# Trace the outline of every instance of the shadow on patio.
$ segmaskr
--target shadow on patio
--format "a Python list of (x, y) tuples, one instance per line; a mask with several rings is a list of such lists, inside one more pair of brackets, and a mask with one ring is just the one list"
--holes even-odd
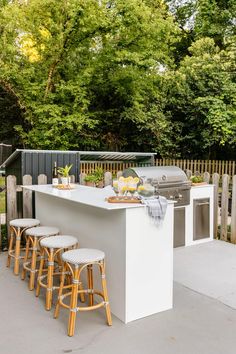
[[(40, 354), (72, 353), (99, 354), (173, 354), (234, 354), (236, 346), (235, 328), (236, 324), (236, 269), (236, 246), (219, 241), (212, 242), (192, 247), (175, 249), (174, 271), (175, 275), (174, 294), (174, 309), (140, 320), (125, 325), (113, 316), (113, 324), (111, 328), (106, 325), (103, 310), (91, 313), (80, 313), (77, 320), (75, 336), (71, 338), (67, 337), (66, 330), (68, 312), (63, 310), (58, 320), (54, 320), (51, 312), (44, 311), (44, 298), (37, 299), (27, 288), (27, 283), (14, 276), (11, 270), (5, 267), (6, 254), (1, 254), (0, 258), (1, 268), (0, 276), (1, 292), (0, 312), (1, 354)], [(142, 301), (148, 301), (148, 296)]]

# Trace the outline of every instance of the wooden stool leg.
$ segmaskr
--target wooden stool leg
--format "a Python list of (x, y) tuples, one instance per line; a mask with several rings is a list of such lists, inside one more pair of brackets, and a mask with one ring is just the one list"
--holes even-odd
[(36, 290), (36, 294), (34, 294), (38, 297), (40, 293), (40, 289), (41, 287), (39, 283), (40, 277), (41, 277), (43, 273), (43, 269), (45, 260), (45, 253), (43, 249), (41, 252), (40, 266), (39, 267), (38, 278)]
[[(80, 296), (80, 300), (83, 304), (85, 301), (85, 296), (84, 292), (81, 292), (79, 296)], [(80, 285), (78, 286), (79, 290), (83, 290), (83, 287), (82, 282), (78, 284)]]
[(110, 306), (108, 298), (107, 287), (105, 275), (105, 262), (101, 262), (100, 266), (102, 281), (102, 287), (104, 296), (105, 306), (106, 313), (107, 319), (107, 323), (110, 327), (112, 324), (112, 320), (111, 315)]
[(29, 284), (29, 290), (33, 290), (34, 289), (35, 275), (36, 268), (37, 252), (37, 245), (38, 247), (37, 237), (34, 237), (33, 242), (32, 252), (31, 265)]
[(9, 254), (9, 252), (13, 250), (14, 233), (14, 232), (12, 228), (10, 228), (10, 239), (8, 251), (7, 263), (7, 267), (10, 267), (11, 259), (12, 258)]
[(65, 276), (66, 268), (65, 263), (62, 268), (62, 272), (60, 281), (60, 285), (58, 293), (58, 297), (55, 310), (54, 313), (54, 317), (55, 319), (58, 318), (60, 309), (60, 306), (59, 299), (63, 292), (63, 289), (65, 281)]
[(52, 249), (50, 249), (48, 261), (48, 268), (47, 279), (46, 298), (46, 303), (45, 308), (46, 310), (50, 310), (52, 305), (52, 295), (53, 281), (54, 263), (54, 250)]
[(68, 326), (68, 336), (74, 336), (75, 326), (77, 307), (77, 296), (78, 292), (79, 278), (78, 273), (79, 275), (79, 270), (78, 266), (75, 266), (74, 276), (72, 280), (72, 290), (70, 304), (70, 312)]
[[(29, 255), (30, 242), (30, 238), (28, 237), (27, 236), (26, 245), (25, 256), (23, 261), (23, 265), (26, 261), (27, 262)], [(21, 275), (21, 279), (24, 280), (26, 275), (26, 269), (23, 268), (25, 267), (23, 267)]]
[(89, 305), (92, 306), (94, 305), (93, 287), (93, 270), (92, 265), (88, 265), (87, 268), (88, 285), (88, 289), (90, 290), (89, 295)]
[(21, 235), (21, 231), (19, 227), (17, 230), (16, 238), (15, 251), (15, 257), (14, 270), (14, 274), (17, 275), (19, 274), (19, 263), (20, 251)]
[[(56, 258), (59, 268), (60, 269), (61, 268), (62, 270), (63, 264), (62, 266), (61, 252), (61, 251), (57, 253)], [(66, 251), (65, 249), (64, 252)]]

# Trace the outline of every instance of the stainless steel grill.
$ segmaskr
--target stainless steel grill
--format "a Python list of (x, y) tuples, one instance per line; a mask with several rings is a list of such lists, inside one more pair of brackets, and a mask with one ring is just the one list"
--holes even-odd
[(149, 183), (155, 187), (155, 194), (164, 196), (168, 199), (177, 201), (176, 202), (174, 207), (188, 205), (190, 202), (190, 192), (191, 184), (188, 180), (186, 175), (180, 168), (173, 166), (155, 166), (151, 167), (146, 167), (128, 168), (123, 171), (123, 176), (126, 177), (130, 176), (135, 177), (139, 177), (142, 182)]

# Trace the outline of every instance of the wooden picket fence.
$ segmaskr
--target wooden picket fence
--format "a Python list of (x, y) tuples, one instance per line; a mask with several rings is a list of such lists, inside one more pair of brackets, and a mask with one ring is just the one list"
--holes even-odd
[[(236, 161), (231, 161), (209, 160), (198, 160), (176, 159), (158, 159), (154, 162), (156, 166), (171, 166), (171, 165), (179, 167), (184, 171), (189, 170), (194, 174), (198, 173), (202, 174), (206, 171), (211, 175), (217, 173), (221, 176), (228, 174), (232, 178), (236, 173)], [(97, 167), (101, 167), (105, 171), (109, 171), (113, 174), (120, 170), (122, 171), (126, 168), (131, 167), (135, 167), (139, 164), (131, 162), (105, 161), (89, 161), (85, 162), (81, 162), (80, 168), (82, 173), (91, 174)], [(143, 163), (138, 166), (147, 166), (151, 164)]]
[(236, 161), (232, 161), (210, 160), (197, 160), (175, 159), (157, 159), (156, 161), (156, 165), (159, 166), (166, 166), (173, 165), (179, 167), (183, 170), (190, 170), (194, 175), (197, 171), (201, 174), (203, 174), (206, 170), (211, 176), (215, 173), (217, 173), (221, 176), (225, 175), (223, 174), (227, 174), (232, 178), (236, 173)]
[(104, 172), (105, 170), (111, 172), (114, 176), (118, 171), (122, 171), (127, 168), (132, 167), (143, 166), (141, 167), (150, 166), (150, 163), (141, 163), (129, 162), (109, 161), (82, 161), (80, 165), (80, 169), (81, 173), (90, 174), (94, 172), (97, 168), (102, 168)]
[[(231, 178), (228, 174), (224, 174), (221, 179), (221, 185), (220, 182), (220, 175), (215, 172), (212, 176), (207, 172), (203, 173), (204, 180), (208, 183), (212, 183), (215, 185), (214, 194), (214, 237), (225, 241), (229, 241), (236, 244), (236, 174)], [(32, 201), (32, 192), (17, 185), (17, 181), (15, 176), (7, 176), (7, 189), (6, 193), (7, 207), (7, 223), (13, 219), (22, 217), (29, 218), (33, 216)], [(113, 173), (109, 171), (104, 173), (104, 180), (106, 186), (112, 183)], [(23, 178), (23, 185), (32, 185), (32, 177), (26, 174)], [(47, 175), (38, 175), (38, 184), (47, 184)], [(19, 202), (18, 193), (22, 191), (22, 208), (18, 207)], [(84, 184), (85, 173), (81, 173), (80, 179), (80, 183)], [(231, 217), (229, 217), (229, 202), (231, 205)], [(117, 178), (123, 173), (119, 170), (117, 174)], [(221, 206), (221, 212), (219, 216), (219, 199)], [(187, 175), (191, 177), (191, 171), (187, 171)], [(72, 182), (74, 179), (72, 175)]]

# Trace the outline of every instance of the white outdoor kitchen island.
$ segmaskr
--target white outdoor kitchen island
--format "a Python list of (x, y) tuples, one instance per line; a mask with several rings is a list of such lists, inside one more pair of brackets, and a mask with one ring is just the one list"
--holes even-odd
[(35, 216), (40, 220), (42, 225), (55, 226), (59, 227), (61, 234), (73, 235), (77, 237), (80, 247), (102, 249), (106, 254), (106, 269), (109, 299), (112, 313), (125, 323), (173, 308), (173, 236), (174, 202), (169, 200), (164, 221), (160, 226), (155, 225), (146, 212), (145, 207), (141, 204), (111, 204), (105, 201), (105, 197), (112, 194), (104, 189), (99, 189), (77, 185), (71, 190), (59, 190), (49, 185), (24, 186), (24, 188), (35, 192)]

